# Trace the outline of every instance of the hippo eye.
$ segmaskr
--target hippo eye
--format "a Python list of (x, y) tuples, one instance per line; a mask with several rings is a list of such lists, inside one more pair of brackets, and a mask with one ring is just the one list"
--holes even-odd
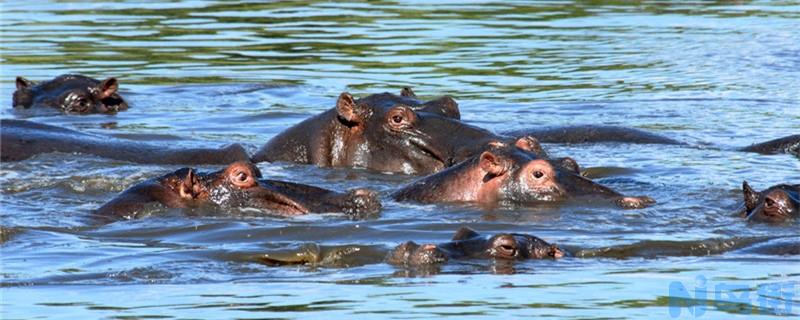
[(232, 172), (229, 178), (231, 183), (236, 186), (242, 188), (251, 188), (254, 184), (254, 180), (251, 176), (250, 173), (244, 170), (237, 170)]
[(536, 170), (533, 172), (533, 176), (537, 179), (539, 179), (543, 177), (544, 175), (544, 173), (540, 170)]
[(397, 107), (390, 111), (386, 120), (391, 128), (396, 129), (407, 129), (413, 127), (413, 123), (415, 122), (415, 114), (411, 110), (406, 107)]
[(765, 206), (769, 208), (775, 206), (775, 201), (771, 198), (767, 197), (766, 199), (765, 197)]
[(248, 175), (247, 174), (243, 172), (239, 172), (236, 176), (236, 180), (240, 182), (244, 182), (247, 181), (248, 177)]
[(84, 110), (88, 109), (89, 105), (89, 101), (87, 99), (83, 98), (79, 98), (75, 103), (79, 110)]

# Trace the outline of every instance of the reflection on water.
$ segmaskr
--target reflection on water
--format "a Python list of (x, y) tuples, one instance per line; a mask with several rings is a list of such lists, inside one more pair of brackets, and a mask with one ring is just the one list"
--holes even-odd
[[(750, 299), (727, 309), (709, 289), (708, 299), (693, 295), (685, 303), (708, 306), (704, 317), (719, 318), (750, 310), (765, 317), (774, 312), (760, 305), (763, 284), (780, 283), (796, 293), (789, 300), (800, 311), (797, 223), (775, 226), (743, 223), (735, 214), (743, 178), (760, 188), (800, 180), (800, 162), (788, 155), (766, 156), (736, 152), (731, 149), (797, 132), (800, 127), (800, 32), (800, 5), (792, 2), (722, 1), (712, 3), (584, 1), (524, 2), (283, 2), (268, 3), (179, 1), (160, 3), (97, 2), (3, 2), (0, 20), (1, 95), (10, 99), (16, 74), (38, 81), (68, 72), (117, 77), (132, 109), (114, 116), (97, 115), (73, 117), (1, 107), (3, 118), (22, 118), (106, 135), (188, 146), (241, 142), (252, 152), (282, 129), (331, 106), (344, 89), (358, 96), (412, 86), (420, 96), (452, 95), (459, 101), (465, 121), (497, 131), (529, 127), (580, 124), (622, 125), (644, 129), (686, 142), (688, 146), (627, 145), (623, 144), (547, 145), (550, 154), (573, 157), (601, 182), (627, 194), (647, 194), (659, 202), (654, 207), (632, 211), (573, 205), (485, 212), (469, 207), (401, 204), (389, 200), (388, 193), (409, 178), (347, 169), (323, 169), (291, 164), (258, 164), (265, 176), (341, 190), (366, 186), (382, 192), (386, 208), (378, 219), (351, 222), (336, 214), (292, 218), (266, 217), (251, 211), (209, 212), (156, 209), (154, 217), (95, 226), (89, 212), (132, 184), (174, 169), (178, 166), (142, 165), (81, 155), (51, 154), (0, 166), (1, 297), (3, 318), (30, 318), (36, 315), (73, 319), (92, 317), (121, 318), (279, 318), (484, 316), (602, 318), (669, 318), (669, 285), (676, 280), (693, 291), (699, 275), (708, 279), (708, 288), (720, 284), (745, 286)], [(485, 233), (528, 232), (573, 251), (575, 258), (508, 263), (476, 260), (458, 261), (438, 268), (407, 270), (382, 263), (386, 251), (404, 241), (443, 243), (463, 224)], [(299, 252), (298, 264), (276, 266), (263, 258), (266, 253), (286, 259)], [(327, 253), (358, 248), (359, 255), (325, 261)]]

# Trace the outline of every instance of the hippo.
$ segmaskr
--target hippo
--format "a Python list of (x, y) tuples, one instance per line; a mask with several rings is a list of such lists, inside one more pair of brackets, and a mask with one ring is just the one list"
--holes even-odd
[(775, 139), (760, 143), (755, 144), (739, 149), (740, 151), (751, 152), (770, 155), (771, 154), (780, 154), (785, 153), (800, 157), (800, 134), (796, 134), (780, 138)]
[(313, 164), (323, 167), (353, 167), (393, 173), (427, 174), (439, 171), (477, 152), (476, 146), (481, 146), (486, 139), (497, 139), (496, 135), (486, 130), (466, 124), (452, 117), (458, 107), (451, 98), (446, 97), (420, 104), (413, 97), (410, 90), (399, 95), (385, 94), (372, 95), (358, 100), (345, 91), (337, 98), (336, 107), (305, 120), (272, 138), (251, 158), (253, 162), (278, 161)]
[[(604, 125), (575, 125), (571, 126), (551, 127), (527, 129), (521, 129), (503, 132), (502, 134), (513, 137), (530, 136), (534, 137), (542, 143), (578, 144), (585, 143), (616, 142), (621, 143), (652, 144), (677, 145), (685, 146), (689, 144), (639, 129)], [(795, 134), (740, 148), (735, 148), (734, 150), (746, 152), (753, 152), (767, 155), (780, 154), (788, 154), (800, 157), (800, 134)]]
[(536, 137), (540, 142), (572, 143), (607, 141), (678, 144), (683, 143), (637, 129), (607, 126), (580, 126), (521, 131), (499, 134), (461, 122), (457, 103), (449, 96), (426, 102), (419, 101), (411, 88), (404, 88), (399, 95), (387, 93), (371, 95), (357, 100), (348, 93), (342, 93), (337, 100), (336, 107), (305, 120), (272, 138), (250, 159), (254, 162), (279, 161), (313, 164), (323, 167), (355, 167), (391, 173), (402, 173), (412, 175), (423, 175), (437, 172), (482, 152), (485, 144), (490, 141), (501, 141), (512, 144), (518, 138), (526, 136)]
[(68, 114), (90, 114), (94, 113), (111, 114), (128, 109), (128, 105), (117, 92), (119, 86), (118, 79), (111, 77), (101, 81), (86, 76), (75, 74), (66, 74), (58, 76), (52, 80), (35, 83), (22, 77), (16, 77), (16, 90), (13, 94), (13, 106), (25, 108), (38, 107), (48, 107), (57, 109)]
[(514, 146), (501, 142), (491, 142), (485, 151), (441, 172), (421, 178), (394, 192), (391, 196), (398, 201), (413, 201), (423, 203), (474, 203), (483, 206), (494, 206), (499, 204), (522, 205), (534, 205), (544, 202), (560, 201), (577, 197), (590, 197), (610, 200), (619, 206), (626, 209), (643, 208), (656, 202), (648, 197), (626, 197), (615, 191), (583, 177), (574, 169), (552, 160), (542, 159), (529, 150), (530, 147), (523, 137)]
[(610, 142), (649, 144), (685, 145), (685, 143), (642, 130), (638, 129), (615, 126), (599, 125), (575, 125), (573, 126), (550, 127), (529, 129), (521, 129), (504, 132), (503, 134), (514, 137), (527, 136), (533, 136), (543, 143), (551, 143), (574, 144), (587, 143)]
[(748, 221), (778, 223), (794, 220), (800, 217), (800, 184), (781, 184), (770, 187), (762, 192), (755, 191), (745, 180), (742, 185), (744, 201), (743, 210), (743, 215)]
[(261, 209), (275, 215), (292, 216), (314, 213), (341, 212), (353, 218), (361, 217), (379, 212), (381, 208), (377, 193), (367, 189), (354, 189), (341, 193), (312, 186), (282, 181), (262, 179), (261, 173), (256, 166), (249, 162), (239, 161), (231, 164), (221, 170), (208, 173), (201, 173), (191, 168), (182, 168), (162, 176), (144, 181), (129, 188), (95, 211), (98, 216), (132, 219), (150, 203), (157, 203), (170, 208), (194, 208), (207, 206), (225, 208), (252, 208)]
[(24, 160), (39, 154), (57, 152), (90, 154), (113, 159), (140, 163), (193, 165), (198, 164), (228, 164), (235, 161), (247, 160), (249, 156), (244, 148), (238, 144), (233, 144), (220, 148), (182, 148), (170, 147), (124, 139), (84, 133), (64, 128), (23, 120), (1, 119), (0, 124), (0, 161), (7, 162)]
[(468, 227), (462, 227), (455, 234), (450, 242), (439, 244), (428, 244), (420, 245), (412, 241), (401, 244), (389, 252), (386, 259), (387, 263), (399, 266), (414, 267), (437, 264), (442, 264), (450, 260), (467, 259), (490, 259), (513, 260), (538, 259), (558, 259), (565, 256), (567, 252), (552, 244), (532, 235), (516, 233), (502, 233), (491, 236), (483, 236)]

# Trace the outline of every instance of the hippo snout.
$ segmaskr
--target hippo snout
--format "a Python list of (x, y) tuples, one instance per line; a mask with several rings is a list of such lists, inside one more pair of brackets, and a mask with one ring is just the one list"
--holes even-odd
[(379, 197), (377, 192), (367, 189), (360, 188), (358, 189), (353, 189), (348, 191), (345, 197), (342, 210), (347, 215), (354, 219), (362, 219), (374, 214), (376, 214), (380, 212), (382, 208)]

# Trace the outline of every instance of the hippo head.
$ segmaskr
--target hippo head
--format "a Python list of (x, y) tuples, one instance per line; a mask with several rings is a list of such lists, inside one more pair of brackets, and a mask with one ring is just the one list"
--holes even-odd
[(782, 184), (771, 187), (761, 192), (755, 191), (745, 180), (743, 184), (744, 206), (746, 210), (745, 214), (748, 220), (752, 221), (767, 222), (782, 222), (800, 217), (800, 185), (794, 185)]
[(201, 183), (209, 201), (219, 206), (226, 207), (255, 208), (286, 215), (297, 215), (310, 213), (331, 212), (343, 212), (349, 215), (368, 214), (378, 212), (381, 208), (377, 193), (366, 189), (354, 189), (344, 193), (339, 193), (324, 189), (306, 185), (262, 179), (261, 173), (256, 166), (248, 162), (235, 162), (224, 169), (204, 176)]
[(436, 112), (427, 112), (402, 103), (392, 105), (371, 103), (369, 99), (363, 99), (356, 102), (350, 94), (342, 93), (337, 100), (336, 111), (339, 122), (348, 128), (344, 132), (340, 132), (332, 139), (341, 141), (341, 152), (334, 151), (333, 158), (350, 156), (354, 165), (387, 172), (402, 172), (408, 174), (423, 174), (439, 171), (454, 163), (454, 149), (477, 134), (482, 137), (488, 134), (485, 130), (471, 127), (459, 121)]
[(412, 241), (406, 242), (394, 248), (387, 256), (387, 262), (394, 265), (413, 266), (419, 266), (446, 263), (449, 259), (470, 258), (506, 260), (543, 259), (559, 259), (567, 253), (554, 244), (550, 244), (541, 239), (531, 235), (512, 233), (503, 233), (488, 237), (484, 237), (468, 227), (462, 227), (456, 233), (450, 242), (443, 243), (439, 245), (429, 244), (420, 245)]
[(558, 246), (549, 244), (538, 238), (527, 234), (499, 234), (490, 238), (487, 242), (487, 252), (490, 257), (498, 259), (537, 259), (550, 258), (557, 259), (563, 257), (565, 253)]
[(79, 113), (83, 114), (92, 113), (114, 113), (118, 111), (127, 109), (127, 104), (117, 93), (119, 85), (117, 79), (112, 77), (104, 80), (95, 86), (81, 87), (70, 90), (63, 93), (57, 98), (62, 110), (67, 113)]
[[(47, 85), (54, 88), (35, 88), (33, 82), (21, 77), (16, 77), (16, 90), (14, 94), (14, 106), (29, 107), (33, 105), (35, 94), (49, 94), (48, 90), (53, 90), (57, 84), (61, 86), (57, 88), (57, 94), (50, 99), (42, 100), (46, 104), (58, 108), (67, 113), (87, 114), (92, 113), (114, 113), (128, 108), (127, 104), (117, 92), (119, 85), (117, 79), (112, 77), (98, 82), (95, 80), (85, 81), (89, 78), (73, 75), (60, 76)], [(39, 89), (41, 92), (34, 91)]]
[(501, 142), (490, 143), (490, 148), (482, 153), (477, 160), (483, 175), (483, 185), (480, 196), (481, 202), (503, 202), (513, 204), (530, 204), (540, 202), (551, 202), (560, 201), (575, 197), (591, 197), (612, 198), (615, 203), (624, 208), (641, 208), (655, 202), (650, 197), (624, 197), (615, 191), (580, 175), (577, 163), (572, 158), (550, 159), (543, 159), (537, 156), (536, 145), (530, 138), (520, 138), (513, 147)]
[(458, 247), (471, 252), (465, 252), (465, 256), (483, 256), (496, 259), (517, 260), (550, 258), (555, 259), (561, 258), (565, 255), (564, 251), (554, 244), (550, 244), (539, 238), (528, 234), (512, 233), (503, 233), (497, 234), (488, 238), (482, 236), (472, 229), (467, 227), (462, 227), (455, 234), (452, 240), (461, 243)]

